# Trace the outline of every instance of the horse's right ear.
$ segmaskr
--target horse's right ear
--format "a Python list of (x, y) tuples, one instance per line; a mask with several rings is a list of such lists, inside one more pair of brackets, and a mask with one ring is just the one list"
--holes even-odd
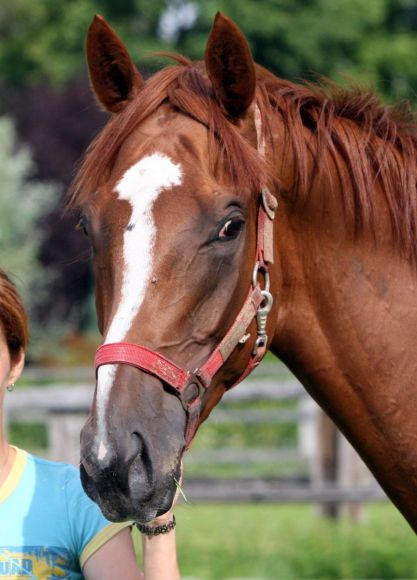
[(101, 16), (96, 15), (89, 28), (87, 36), (86, 48), (89, 73), (92, 86), (99, 104), (106, 110), (113, 113), (120, 112), (139, 91), (144, 83), (143, 79), (130, 57), (124, 45), (116, 34)]

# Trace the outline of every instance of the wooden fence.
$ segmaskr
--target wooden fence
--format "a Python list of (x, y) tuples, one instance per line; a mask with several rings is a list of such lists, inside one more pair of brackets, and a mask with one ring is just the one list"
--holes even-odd
[[(355, 518), (360, 517), (362, 502), (386, 499), (384, 494), (351, 446), (303, 389), (297, 381), (291, 378), (271, 379), (275, 368), (264, 364), (262, 371), (225, 395), (224, 401), (292, 401), (297, 403), (290, 408), (237, 408), (221, 404), (211, 413), (210, 423), (219, 425), (227, 423), (297, 423), (297, 445), (295, 449), (238, 449), (228, 448), (219, 450), (189, 451), (185, 464), (202, 463), (216, 464), (238, 462), (248, 464), (255, 462), (276, 462), (296, 457), (306, 466), (308, 477), (302, 480), (271, 477), (234, 478), (186, 477), (184, 490), (191, 501), (271, 501), (318, 502), (323, 513), (332, 517), (347, 512)], [(8, 422), (41, 422), (47, 425), (49, 447), (47, 453), (49, 458), (77, 464), (79, 460), (79, 434), (90, 406), (93, 394), (93, 384), (90, 371), (80, 370), (54, 371), (51, 377), (46, 370), (32, 369), (26, 373), (26, 381), (53, 380), (49, 386), (30, 386), (16, 390), (5, 398), (6, 428)], [(68, 379), (77, 383), (68, 385)]]

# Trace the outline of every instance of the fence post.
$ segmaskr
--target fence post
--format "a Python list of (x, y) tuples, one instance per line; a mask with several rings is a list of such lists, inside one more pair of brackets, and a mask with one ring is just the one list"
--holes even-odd
[(80, 431), (85, 422), (86, 418), (85, 412), (63, 412), (51, 410), (48, 415), (49, 456), (51, 460), (64, 462), (79, 466), (80, 460)]
[[(372, 482), (373, 478), (369, 470), (358, 454), (346, 438), (339, 431), (338, 442), (338, 485), (343, 488), (348, 489), (368, 485)], [(345, 515), (356, 521), (361, 521), (364, 517), (364, 507), (363, 503), (355, 502), (341, 502), (339, 511), (341, 515)]]
[(318, 438), (318, 430), (317, 426), (318, 420), (318, 416), (321, 412), (320, 408), (311, 396), (306, 397), (300, 397), (298, 403), (298, 409), (300, 413), (300, 419), (298, 423), (298, 450), (301, 456), (307, 460), (310, 474), (312, 473), (315, 468), (319, 443)]
[[(317, 418), (318, 445), (315, 464), (312, 475), (313, 486), (324, 487), (327, 485), (336, 486), (338, 475), (338, 432), (336, 427), (330, 418), (320, 409)], [(318, 508), (320, 515), (330, 518), (337, 518), (339, 515), (339, 504), (335, 501), (319, 503)]]

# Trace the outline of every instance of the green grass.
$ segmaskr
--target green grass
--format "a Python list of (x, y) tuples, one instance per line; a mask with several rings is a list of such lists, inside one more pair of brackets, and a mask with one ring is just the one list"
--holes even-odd
[(345, 520), (335, 522), (319, 519), (313, 506), (268, 504), (204, 505), (181, 505), (176, 508), (178, 548), (182, 576), (208, 580), (232, 578), (256, 578), (282, 580), (318, 579), (322, 580), (353, 579), (417, 579), (417, 549), (416, 537), (404, 520), (390, 503), (370, 505), (366, 510), (366, 521), (358, 524)]

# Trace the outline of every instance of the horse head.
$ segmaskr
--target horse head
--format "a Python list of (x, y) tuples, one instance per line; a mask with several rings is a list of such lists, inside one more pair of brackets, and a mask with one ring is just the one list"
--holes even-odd
[(146, 522), (170, 508), (180, 476), (181, 456), (198, 428), (227, 389), (258, 364), (267, 347), (271, 298), (269, 287), (276, 283), (273, 275), (269, 281), (267, 262), (272, 259), (272, 225), (276, 203), (268, 188), (272, 176), (265, 159), (262, 114), (255, 105), (257, 88), (255, 67), (247, 42), (233, 22), (218, 13), (207, 44), (204, 63), (192, 63), (181, 57), (174, 57), (174, 64), (145, 81), (134, 65), (124, 45), (103, 19), (96, 16), (88, 32), (87, 51), (90, 79), (99, 104), (114, 115), (89, 150), (76, 182), (74, 198), (81, 214), (80, 223), (91, 243), (95, 276), (98, 323), (105, 342), (97, 354), (97, 382), (92, 409), (81, 436), (81, 477), (85, 489), (110, 520), (134, 519)]

